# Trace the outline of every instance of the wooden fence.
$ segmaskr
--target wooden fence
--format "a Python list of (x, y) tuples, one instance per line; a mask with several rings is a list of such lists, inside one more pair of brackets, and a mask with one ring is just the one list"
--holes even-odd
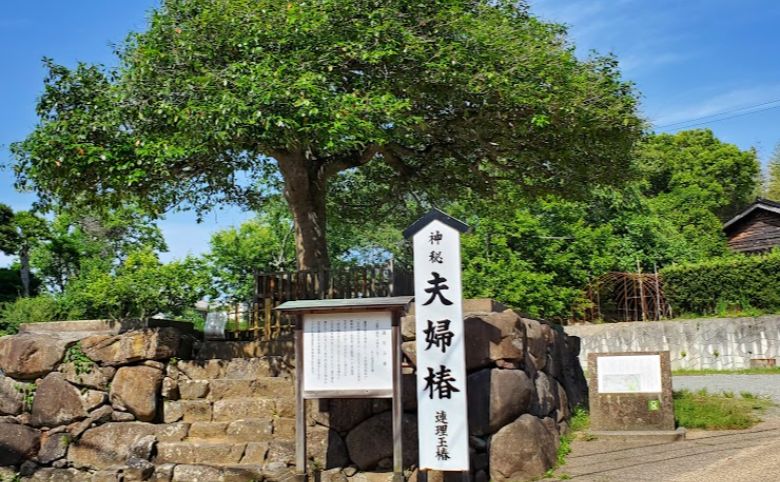
[(238, 338), (256, 338), (270, 340), (292, 331), (293, 320), (273, 309), (285, 301), (312, 299), (326, 299), (403, 296), (413, 294), (413, 280), (411, 271), (392, 263), (382, 266), (361, 267), (312, 271), (266, 272), (254, 270), (254, 298), (248, 323), (240, 328), (234, 335)]

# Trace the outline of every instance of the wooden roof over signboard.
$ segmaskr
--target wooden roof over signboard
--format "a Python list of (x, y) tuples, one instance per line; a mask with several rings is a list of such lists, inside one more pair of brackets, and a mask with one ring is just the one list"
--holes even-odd
[(413, 296), (400, 296), (396, 297), (387, 297), (340, 299), (308, 300), (287, 301), (274, 309), (285, 312), (320, 311), (333, 311), (348, 310), (352, 311), (360, 309), (373, 310), (383, 308), (389, 310), (405, 307), (413, 300)]

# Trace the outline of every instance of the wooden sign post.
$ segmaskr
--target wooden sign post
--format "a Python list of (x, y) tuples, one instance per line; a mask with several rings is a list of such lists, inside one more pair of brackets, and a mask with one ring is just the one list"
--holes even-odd
[(412, 297), (375, 298), (289, 301), (278, 306), (276, 310), (295, 314), (296, 431), (296, 474), (300, 480), (305, 480), (307, 475), (305, 399), (348, 398), (392, 398), (393, 450), (394, 482), (403, 482), (401, 375), (401, 344), (400, 319)]
[(469, 458), (464, 327), (462, 309), (460, 246), (460, 234), (468, 230), (468, 226), (435, 208), (404, 231), (404, 237), (413, 239), (416, 336), (419, 451), (419, 466), (421, 478), (427, 478), (426, 470), (461, 471), (468, 477)]

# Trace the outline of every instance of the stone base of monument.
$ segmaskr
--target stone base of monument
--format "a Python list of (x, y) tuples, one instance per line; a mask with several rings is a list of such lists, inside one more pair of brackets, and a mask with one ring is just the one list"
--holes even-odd
[(684, 440), (686, 436), (686, 429), (681, 427), (674, 430), (640, 431), (589, 431), (587, 435), (600, 439), (607, 439), (611, 441), (632, 442), (641, 442), (650, 444), (657, 443), (666, 443), (680, 441)]
[(685, 429), (681, 428), (675, 429), (674, 410), (669, 352), (651, 352), (589, 353), (588, 360), (590, 424), (591, 429), (590, 434), (600, 439), (605, 439), (648, 444), (672, 442), (685, 439)]

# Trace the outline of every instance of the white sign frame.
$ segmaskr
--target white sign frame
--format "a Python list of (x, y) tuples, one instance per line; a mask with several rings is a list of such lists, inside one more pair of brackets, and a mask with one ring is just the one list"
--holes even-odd
[[(334, 398), (393, 398), (393, 388), (392, 311), (365, 311), (340, 313), (310, 313), (303, 315), (304, 374), (303, 379), (303, 395), (305, 399)], [(349, 365), (342, 364), (351, 361)]]
[(662, 393), (661, 358), (657, 353), (649, 355), (602, 355), (597, 358), (598, 394), (615, 393), (635, 394), (640, 393)]

